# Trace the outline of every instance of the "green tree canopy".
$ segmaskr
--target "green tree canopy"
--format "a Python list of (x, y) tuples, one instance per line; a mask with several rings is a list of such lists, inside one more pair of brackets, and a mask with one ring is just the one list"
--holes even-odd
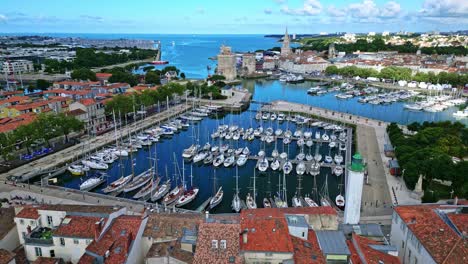
[(81, 80), (86, 80), (95, 81), (97, 80), (96, 73), (89, 69), (85, 68), (80, 68), (75, 70), (71, 73), (71, 77), (72, 79)]

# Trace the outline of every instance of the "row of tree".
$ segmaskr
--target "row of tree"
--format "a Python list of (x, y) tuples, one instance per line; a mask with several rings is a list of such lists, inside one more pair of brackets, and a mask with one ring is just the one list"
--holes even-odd
[(122, 115), (133, 112), (135, 109), (139, 110), (141, 106), (149, 107), (159, 104), (165, 104), (168, 97), (170, 101), (175, 95), (182, 95), (186, 89), (187, 86), (176, 83), (170, 83), (154, 90), (152, 89), (145, 90), (140, 93), (134, 93), (130, 95), (117, 95), (113, 97), (111, 101), (107, 102), (105, 107), (107, 115), (113, 112), (117, 113), (121, 113)]
[[(359, 39), (354, 43), (335, 44), (335, 49), (338, 51), (342, 51), (347, 53), (351, 53), (357, 51), (366, 52), (389, 51), (397, 51), (400, 53), (415, 53), (420, 49), (422, 54), (452, 54), (461, 56), (462, 55), (466, 56), (468, 52), (468, 49), (464, 46), (430, 47), (420, 47), (416, 46), (409, 41), (402, 45), (385, 44), (384, 38), (376, 38), (369, 42), (365, 39)], [(320, 38), (318, 39), (311, 39), (304, 41), (305, 45), (300, 48), (304, 50), (312, 50), (323, 51), (328, 50), (329, 46), (332, 42), (330, 39), (324, 38)], [(333, 37), (331, 40), (335, 40)]]
[[(403, 175), (405, 182), (409, 188), (413, 189), (421, 174), (424, 178), (423, 187), (427, 192), (429, 190), (434, 191), (433, 184), (433, 179), (437, 179), (451, 181), (454, 194), (460, 197), (468, 197), (468, 162), (462, 159), (468, 155), (468, 129), (462, 124), (458, 122), (452, 123), (449, 120), (444, 122), (433, 123), (425, 122), (423, 124), (413, 123), (407, 128), (418, 133), (411, 135), (404, 134), (397, 124), (393, 123), (388, 126), (387, 130), (390, 139), (395, 149), (395, 153), (400, 166), (404, 171)], [(453, 162), (452, 157), (457, 157), (462, 160), (457, 163)], [(438, 195), (431, 195), (432, 198)]]
[(123, 63), (134, 60), (138, 60), (147, 59), (155, 56), (157, 51), (153, 50), (135, 49), (137, 48), (130, 49), (130, 53), (104, 53), (91, 48), (80, 48), (76, 50), (76, 56), (74, 60), (70, 62), (62, 60), (62, 61), (57, 60), (53, 59), (47, 59), (44, 61), (45, 67), (46, 65), (45, 71), (49, 73), (63, 73), (67, 70), (86, 68), (99, 67), (121, 63)]
[(362, 78), (373, 77), (387, 79), (391, 79), (397, 81), (402, 80), (424, 82), (436, 84), (436, 83), (445, 84), (450, 84), (453, 86), (463, 86), (468, 83), (468, 74), (463, 74), (442, 72), (438, 74), (432, 73), (434, 72), (424, 73), (420, 72), (412, 76), (412, 70), (408, 68), (392, 66), (383, 68), (379, 73), (376, 69), (362, 68), (355, 66), (348, 66), (341, 68), (333, 65), (327, 67), (325, 71), (326, 75), (341, 75), (347, 77), (353, 77), (358, 76)]
[(1, 133), (0, 136), (1, 156), (6, 160), (12, 158), (10, 155), (17, 147), (27, 149), (28, 153), (31, 153), (31, 146), (39, 142), (43, 142), (48, 146), (50, 146), (50, 140), (59, 136), (65, 136), (65, 141), (68, 142), (68, 136), (71, 132), (83, 130), (83, 123), (79, 120), (72, 116), (68, 116), (63, 113), (56, 114), (46, 113), (38, 115), (34, 121), (28, 124), (20, 126), (16, 129), (8, 133)]

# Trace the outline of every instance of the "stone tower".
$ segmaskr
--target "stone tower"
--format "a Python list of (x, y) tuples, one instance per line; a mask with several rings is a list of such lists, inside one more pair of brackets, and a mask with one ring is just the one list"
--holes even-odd
[(287, 28), (286, 27), (286, 31), (284, 36), (282, 45), (281, 50), (281, 56), (287, 56), (291, 54), (290, 41), (290, 39)]
[(247, 53), (242, 56), (242, 71), (244, 75), (250, 75), (254, 73), (256, 69), (256, 62), (255, 55), (251, 53)]
[(344, 223), (347, 224), (358, 224), (360, 220), (360, 216), (362, 193), (363, 187), (365, 166), (363, 162), (362, 156), (357, 152), (352, 158), (352, 163), (349, 165), (347, 167), (348, 172), (346, 184), (345, 202)]
[(236, 59), (235, 54), (232, 53), (230, 47), (222, 45), (220, 49), (220, 53), (217, 57), (218, 62), (217, 73), (217, 74), (222, 75), (229, 81), (235, 80), (237, 76), (236, 63)]
[(331, 59), (335, 58), (336, 56), (335, 44), (333, 43), (332, 42), (329, 46), (328, 53), (328, 58)]

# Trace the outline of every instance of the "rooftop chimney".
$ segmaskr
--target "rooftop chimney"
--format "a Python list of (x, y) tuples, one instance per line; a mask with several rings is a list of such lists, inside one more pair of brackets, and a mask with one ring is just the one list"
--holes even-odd
[(458, 198), (456, 195), (453, 202), (454, 205), (457, 205), (458, 203)]
[(95, 223), (94, 230), (94, 239), (97, 241), (100, 236), (100, 234), (102, 230), (102, 221), (100, 220)]
[(208, 221), (209, 217), (209, 211), (206, 211), (205, 214), (205, 220)]
[(242, 235), (243, 243), (246, 244), (248, 243), (248, 229), (244, 229), (244, 232), (243, 230)]

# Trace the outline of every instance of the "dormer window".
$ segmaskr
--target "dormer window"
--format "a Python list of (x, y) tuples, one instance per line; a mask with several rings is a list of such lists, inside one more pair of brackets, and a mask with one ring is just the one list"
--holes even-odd
[(221, 240), (220, 243), (220, 248), (222, 249), (226, 249), (227, 245), (227, 244), (226, 240)]
[(212, 240), (211, 245), (212, 243), (212, 249), (217, 249), (218, 247), (218, 240)]

